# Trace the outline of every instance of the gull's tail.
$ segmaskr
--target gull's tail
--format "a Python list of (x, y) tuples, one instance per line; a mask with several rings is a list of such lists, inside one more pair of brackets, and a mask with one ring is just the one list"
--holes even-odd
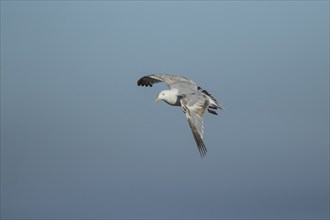
[(208, 97), (209, 99), (210, 105), (209, 103), (208, 109), (207, 109), (209, 113), (216, 115), (219, 114), (215, 111), (218, 109), (223, 110), (223, 108), (213, 96), (205, 90), (204, 90), (200, 87), (198, 85), (198, 90), (200, 91)]

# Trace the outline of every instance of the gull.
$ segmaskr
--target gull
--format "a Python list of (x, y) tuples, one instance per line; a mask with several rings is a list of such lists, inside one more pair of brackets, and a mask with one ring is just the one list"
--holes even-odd
[(152, 87), (153, 84), (162, 82), (166, 84), (170, 89), (161, 91), (155, 101), (157, 102), (161, 100), (172, 106), (181, 106), (183, 112), (184, 112), (190, 127), (192, 131), (193, 136), (198, 148), (200, 154), (202, 158), (205, 157), (207, 150), (203, 141), (203, 132), (204, 128), (203, 123), (203, 117), (206, 110), (212, 114), (217, 115), (216, 109), (223, 109), (221, 105), (217, 101), (214, 97), (205, 90), (198, 86), (197, 86), (195, 82), (183, 76), (178, 76), (167, 74), (157, 73), (141, 77), (137, 82), (137, 85), (140, 86)]

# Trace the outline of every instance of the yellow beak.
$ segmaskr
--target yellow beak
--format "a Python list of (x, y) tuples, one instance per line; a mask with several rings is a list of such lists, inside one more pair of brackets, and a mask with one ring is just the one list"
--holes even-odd
[(156, 97), (155, 102), (159, 102), (160, 100), (161, 99), (157, 98)]

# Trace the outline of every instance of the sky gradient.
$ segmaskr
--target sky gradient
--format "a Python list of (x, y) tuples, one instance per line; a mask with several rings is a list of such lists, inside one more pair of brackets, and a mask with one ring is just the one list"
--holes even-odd
[[(329, 218), (329, 1), (324, 1), (162, 1), (158, 2), (142, 1), (1, 1), (1, 218), (310, 218)], [(208, 152), (205, 159), (201, 159), (184, 115), (180, 108), (152, 101), (165, 86), (160, 84), (150, 88), (137, 87), (136, 82), (140, 77), (155, 72), (168, 73), (187, 76), (216, 97), (225, 109), (217, 116), (206, 114), (204, 139)]]

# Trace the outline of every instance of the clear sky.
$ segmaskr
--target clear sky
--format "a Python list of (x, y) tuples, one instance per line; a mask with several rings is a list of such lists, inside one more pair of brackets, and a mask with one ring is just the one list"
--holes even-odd
[[(329, 1), (122, 1), (1, 1), (1, 218), (329, 218)], [(160, 84), (148, 89), (136, 86), (137, 79), (154, 72), (169, 73), (187, 76), (214, 95), (225, 108), (219, 116), (205, 115), (205, 143), (208, 149), (207, 158), (201, 159), (184, 115), (180, 108), (154, 102), (158, 92), (166, 87)]]

